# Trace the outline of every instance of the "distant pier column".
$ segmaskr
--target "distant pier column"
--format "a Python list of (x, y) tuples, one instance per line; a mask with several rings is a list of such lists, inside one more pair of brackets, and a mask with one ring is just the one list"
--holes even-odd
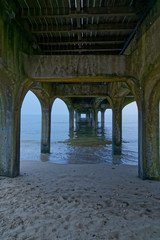
[(101, 112), (101, 128), (104, 128), (105, 116), (105, 111), (103, 109)]
[(41, 103), (43, 104), (41, 104), (42, 108), (42, 120), (41, 137), (41, 153), (50, 153), (50, 139), (51, 123), (51, 108), (50, 104)]
[(91, 116), (90, 112), (87, 112), (86, 115), (86, 121), (87, 121), (90, 126), (91, 124)]
[(79, 123), (81, 118), (81, 113), (80, 112), (76, 112), (76, 123)]
[(89, 122), (90, 120), (90, 113), (86, 113), (86, 121)]
[(97, 129), (98, 121), (98, 112), (95, 108), (93, 111), (92, 109), (92, 127), (95, 129)]
[(113, 155), (120, 155), (122, 151), (122, 108), (118, 101), (115, 101), (113, 105), (113, 109), (111, 110), (113, 110), (112, 119), (112, 151)]
[(74, 109), (72, 108), (70, 109), (69, 110), (69, 129), (72, 130), (74, 129)]

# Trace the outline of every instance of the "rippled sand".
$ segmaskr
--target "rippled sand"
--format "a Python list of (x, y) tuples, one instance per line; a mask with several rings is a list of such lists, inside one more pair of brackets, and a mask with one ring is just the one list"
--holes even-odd
[(60, 165), (56, 164), (31, 161), (21, 161), (21, 176), (14, 179), (0, 177), (0, 240), (54, 240), (58, 239), (63, 240), (89, 240), (93, 239), (100, 240), (116, 239), (127, 240), (133, 239), (137, 240), (160, 240), (160, 188), (159, 182), (145, 181), (138, 179), (137, 174), (137, 167), (133, 166), (113, 166), (90, 164), (81, 165), (79, 164)]

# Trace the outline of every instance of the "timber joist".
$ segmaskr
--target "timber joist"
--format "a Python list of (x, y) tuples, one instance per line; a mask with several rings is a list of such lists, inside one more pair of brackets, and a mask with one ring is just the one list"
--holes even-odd
[(142, 1), (134, 0), (121, 0), (119, 1), (103, 0), (47, 0), (49, 1), (42, 0), (14, 0), (19, 10), (19, 16), (24, 24), (33, 36), (35, 40), (33, 43), (33, 47), (37, 54), (46, 55), (63, 54), (70, 55), (81, 54), (98, 55), (96, 54), (105, 55), (118, 55), (123, 52), (131, 38), (133, 37), (135, 32), (145, 16), (145, 12), (149, 9), (151, 0)]
[(136, 17), (136, 15), (132, 8), (127, 7), (113, 8), (107, 8), (103, 7), (105, 8), (91, 8), (81, 9), (77, 14), (77, 10), (73, 9), (60, 8), (56, 8), (52, 9), (53, 8), (48, 8), (47, 10), (43, 8), (44, 9), (24, 9), (23, 11), (22, 18), (27, 19), (29, 16), (32, 20), (32, 18), (51, 18), (51, 19), (56, 17), (57, 18), (76, 18), (74, 19), (81, 18), (100, 17), (117, 17), (132, 16)]

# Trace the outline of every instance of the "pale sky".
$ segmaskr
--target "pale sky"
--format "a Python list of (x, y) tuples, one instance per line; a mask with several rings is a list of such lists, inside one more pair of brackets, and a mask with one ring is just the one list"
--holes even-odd
[[(24, 114), (37, 114), (37, 115), (41, 114), (41, 109), (40, 104), (36, 96), (30, 91), (29, 91), (25, 97), (23, 102), (22, 105), (21, 113)], [(56, 115), (63, 114), (68, 114), (68, 110), (66, 105), (63, 101), (58, 98), (57, 98), (54, 103), (52, 109), (52, 114), (58, 114)], [(137, 106), (135, 102), (126, 106), (123, 110), (123, 115), (136, 115), (137, 117)]]

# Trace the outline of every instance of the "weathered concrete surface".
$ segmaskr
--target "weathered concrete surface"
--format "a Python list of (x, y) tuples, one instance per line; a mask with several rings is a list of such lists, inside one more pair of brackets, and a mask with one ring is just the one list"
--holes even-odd
[(92, 112), (92, 127), (96, 130), (98, 126), (98, 110), (97, 109), (93, 109)]
[(16, 21), (14, 11), (16, 11), (14, 4), (14, 1), (0, 1), (0, 100), (0, 106), (1, 110), (0, 123), (0, 175), (12, 177), (19, 175), (20, 163), (20, 112), (21, 106), (23, 99), (31, 84), (30, 80), (27, 80), (25, 75), (21, 66), (22, 61), (20, 51), (25, 51), (29, 54), (34, 53), (31, 50), (30, 41), (30, 37), (20, 26)]
[(0, 175), (12, 177), (19, 175), (19, 166), (20, 144), (19, 140), (20, 136), (20, 117), (19, 113), (20, 109), (16, 108), (14, 98), (14, 94), (9, 87), (4, 85), (2, 87), (0, 84), (0, 138)]
[(71, 83), (73, 84), (53, 84), (52, 86), (53, 92), (52, 90), (53, 96), (66, 96), (75, 97), (82, 96), (80, 97), (91, 96), (95, 96), (93, 97), (100, 96), (105, 96), (105, 98), (108, 94), (108, 85), (103, 85), (103, 87), (100, 85), (99, 84), (93, 85), (85, 83), (81, 84), (75, 84)]
[[(51, 56), (35, 56), (23, 55), (23, 59), (25, 72), (27, 76), (33, 79), (38, 79), (38, 81), (53, 81), (56, 79), (57, 83), (62, 77), (64, 82), (64, 78), (69, 78), (70, 82), (72, 78), (89, 77), (97, 77), (102, 78), (102, 82), (104, 81), (104, 77), (110, 76), (110, 81), (112, 81), (112, 77), (115, 78), (115, 76), (120, 77), (118, 76), (124, 77), (130, 74), (129, 68), (130, 70), (130, 56), (87, 56), (83, 55), (81, 56), (77, 55)], [(88, 81), (94, 81), (94, 79), (88, 79)], [(77, 81), (74, 78), (73, 81)], [(83, 79), (80, 80), (83, 81)]]
[(20, 24), (15, 17), (17, 10), (14, 1), (6, 0), (8, 1), (0, 1), (0, 71), (2, 70), (8, 74), (14, 83), (17, 82), (22, 81), (22, 78), (27, 78), (24, 73), (23, 68), (21, 64), (23, 62), (22, 59), (22, 55), (19, 53), (22, 51), (28, 54), (33, 54), (33, 50), (31, 44), (34, 40), (32, 36), (20, 26)]
[(77, 111), (76, 112), (76, 124), (80, 122), (80, 121), (81, 115), (80, 117), (81, 113)]
[[(102, 102), (106, 96), (114, 112), (113, 117), (114, 132), (113, 133), (113, 146), (116, 150), (112, 152), (121, 151), (121, 109), (127, 102), (114, 103), (117, 98), (125, 96), (131, 91), (137, 102), (139, 115), (139, 178), (160, 179), (159, 142), (159, 111), (160, 89), (160, 5), (160, 1), (157, 1), (155, 6), (141, 26), (134, 39), (125, 52), (126, 56), (40, 56), (33, 56), (34, 52), (32, 46), (34, 39), (26, 32), (21, 27), (15, 18), (14, 11), (14, 1), (0, 1), (0, 102), (0, 132), (1, 136), (0, 141), (0, 175), (14, 177), (19, 174), (19, 166), (20, 158), (19, 154), (20, 148), (20, 110), (23, 99), (28, 90), (33, 88), (41, 100), (42, 106), (46, 101), (42, 98), (46, 93), (51, 105), (56, 97), (61, 96), (61, 97), (92, 96), (101, 97), (93, 107), (94, 111), (98, 110), (98, 103)], [(49, 131), (50, 120), (48, 107), (43, 106), (42, 143), (42, 149), (44, 152), (49, 151), (50, 141)], [(73, 83), (68, 85), (48, 84), (38, 83), (43, 81), (50, 82)], [(93, 85), (97, 82), (111, 82), (103, 85)], [(88, 81), (91, 84), (81, 84)], [(128, 83), (128, 89), (124, 83)]]
[(86, 96), (93, 97), (103, 97), (102, 100), (106, 98), (106, 96), (110, 96), (114, 94), (114, 96), (123, 96), (123, 94), (130, 91), (129, 87), (125, 84), (121, 82), (114, 82), (114, 84), (110, 83), (93, 83), (95, 84), (87, 83), (69, 83), (71, 84), (63, 83), (51, 83), (37, 82), (32, 85), (32, 86), (31, 90), (35, 91), (36, 90), (40, 93), (41, 91), (46, 93), (46, 94), (52, 98), (61, 97), (88, 97)]
[(42, 122), (41, 139), (41, 153), (50, 153), (50, 141), (51, 125), (51, 109), (50, 105), (44, 106), (42, 104)]
[(113, 112), (112, 117), (112, 153), (115, 155), (120, 155), (122, 151), (122, 107), (123, 99), (119, 99), (119, 98), (117, 99), (113, 99), (112, 104), (112, 108)]
[(138, 150), (139, 154), (139, 177), (146, 179), (160, 179), (159, 139), (159, 116), (160, 86), (160, 1), (157, 1), (154, 7), (143, 23), (139, 31), (136, 35), (134, 39), (126, 51), (126, 54), (131, 54), (131, 70), (133, 74), (138, 80), (138, 84), (131, 87), (133, 93), (138, 105), (138, 110), (139, 114), (138, 121), (139, 128), (138, 132), (139, 146)]
[(105, 111), (101, 111), (101, 127), (104, 128), (105, 118)]
[(69, 129), (72, 130), (74, 129), (74, 109), (72, 106), (69, 110)]
[(141, 26), (141, 27), (128, 47), (125, 52), (125, 55), (130, 55), (131, 57), (131, 68), (130, 70), (132, 74), (136, 79), (141, 80), (142, 80), (148, 76), (145, 76), (153, 70), (154, 66), (158, 61), (159, 63), (160, 53), (160, 1), (157, 1), (155, 5)]

